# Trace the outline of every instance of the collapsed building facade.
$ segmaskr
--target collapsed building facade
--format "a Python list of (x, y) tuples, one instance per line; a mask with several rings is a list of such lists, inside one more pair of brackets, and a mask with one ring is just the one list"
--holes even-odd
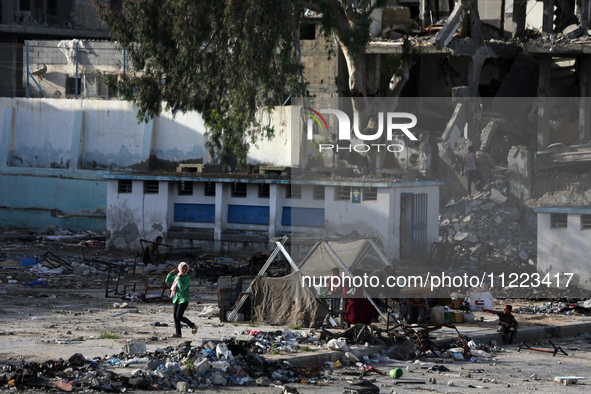
[[(447, 2), (409, 2), (376, 11), (372, 30), (374, 37), (367, 48), (368, 91), (377, 97), (390, 85), (392, 72), (411, 43), (413, 64), (400, 97), (447, 97), (447, 109), (436, 114), (428, 100), (416, 107), (417, 117), (432, 116), (440, 126), (422, 131), (419, 143), (410, 145), (394, 160), (380, 162), (381, 169), (403, 181), (441, 180), (441, 200), (464, 194), (466, 180), (458, 174), (462, 158), (469, 144), (477, 148), (480, 167), (486, 175), (506, 173), (510, 183), (509, 191), (523, 202), (544, 197), (551, 203), (563, 199), (566, 188), (578, 205), (589, 203), (589, 184), (585, 176), (589, 144), (571, 148), (570, 144), (590, 141), (591, 124), (585, 118), (590, 79), (586, 50), (589, 19), (584, 3), (546, 1), (542, 2)], [(197, 114), (186, 114), (173, 119), (168, 113), (145, 125), (133, 125), (133, 106), (119, 101), (96, 77), (99, 72), (119, 75), (127, 71), (125, 54), (108, 41), (33, 41), (22, 47), (22, 73), (17, 78), (22, 86), (27, 86), (31, 97), (54, 97), (32, 101), (17, 99), (2, 99), (2, 141), (0, 174), (10, 189), (24, 191), (25, 200), (5, 191), (1, 211), (5, 222), (20, 225), (44, 226), (50, 224), (78, 229), (122, 231), (125, 225), (108, 225), (108, 184), (112, 171), (150, 173), (157, 171), (173, 171), (181, 163), (211, 164), (204, 146), (205, 127)], [(347, 96), (347, 66), (335, 43), (322, 35), (319, 17), (312, 12), (300, 32), (310, 96), (340, 97)], [(253, 147), (248, 162), (252, 165), (327, 167), (338, 166), (361, 168), (367, 163), (354, 160), (344, 164), (328, 160), (318, 162), (308, 145), (308, 153), (295, 162), (287, 146), (295, 140), (289, 125), (291, 110), (289, 100), (270, 117), (278, 130), (275, 139)], [(174, 203), (164, 222), (174, 227)], [(135, 238), (149, 238), (161, 229), (157, 226)], [(172, 182), (182, 182), (185, 174), (176, 177), (164, 190), (177, 190)], [(42, 181), (45, 194), (26, 193), (37, 187)], [(568, 168), (570, 179), (555, 175), (563, 168)], [(66, 204), (64, 196), (76, 195), (76, 204)], [(264, 230), (261, 241), (278, 235)], [(337, 51), (335, 56), (327, 57), (327, 44)], [(137, 241), (114, 241), (112, 245), (133, 244)], [(517, 107), (507, 96), (523, 101)], [(171, 129), (174, 139), (163, 138)], [(86, 100), (62, 100), (66, 97)], [(274, 216), (283, 217), (277, 209)]]

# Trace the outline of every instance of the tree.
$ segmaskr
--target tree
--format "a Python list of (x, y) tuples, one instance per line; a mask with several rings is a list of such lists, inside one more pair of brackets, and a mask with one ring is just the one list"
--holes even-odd
[[(132, 100), (139, 106), (138, 118), (145, 121), (160, 114), (163, 108), (172, 112), (198, 111), (208, 127), (209, 148), (223, 159), (233, 152), (244, 165), (249, 145), (262, 136), (271, 137), (274, 131), (272, 125), (263, 124), (258, 114), (261, 109), (270, 110), (284, 99), (285, 94), (304, 95), (305, 89), (300, 62), (299, 25), (306, 8), (321, 13), (324, 32), (336, 36), (349, 68), (351, 96), (356, 97), (367, 97), (366, 46), (370, 39), (371, 14), (375, 8), (385, 6), (385, 0), (314, 0), (308, 3), (292, 0), (125, 0), (121, 9), (111, 9), (100, 0), (93, 0), (100, 18), (108, 25), (113, 39), (126, 49), (136, 71), (132, 77), (119, 79), (116, 83), (120, 93), (125, 99)], [(393, 87), (389, 94), (397, 94)]]

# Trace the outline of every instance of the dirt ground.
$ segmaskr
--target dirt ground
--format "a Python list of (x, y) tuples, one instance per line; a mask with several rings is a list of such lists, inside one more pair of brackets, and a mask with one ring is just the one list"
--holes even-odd
[[(237, 335), (254, 327), (244, 323), (220, 323), (219, 319), (196, 316), (204, 307), (217, 304), (215, 283), (192, 278), (193, 299), (185, 316), (200, 325), (199, 333), (193, 338), (185, 328), (183, 339), (173, 339), (172, 305), (168, 303), (148, 303), (137, 300), (122, 300), (118, 298), (105, 298), (106, 270), (77, 274), (44, 274), (18, 264), (18, 256), (42, 254), (48, 248), (44, 243), (32, 241), (23, 246), (3, 249), (0, 266), (0, 364), (14, 364), (24, 360), (41, 362), (52, 359), (67, 359), (75, 353), (82, 353), (88, 360), (96, 357), (107, 358), (118, 356), (127, 342), (145, 342), (148, 351), (177, 346), (190, 339), (198, 344), (209, 339), (217, 340)], [(406, 393), (422, 391), (446, 392), (487, 392), (491, 390), (499, 392), (590, 392), (589, 383), (581, 378), (575, 385), (563, 386), (553, 382), (555, 376), (573, 376), (586, 377), (591, 365), (591, 334), (554, 340), (568, 352), (568, 356), (522, 350), (518, 352), (516, 346), (506, 346), (489, 359), (481, 359), (476, 363), (446, 359), (429, 359), (414, 364), (407, 362), (366, 363), (383, 373), (395, 368), (402, 368), (405, 373), (398, 384), (388, 376), (373, 372), (364, 378), (376, 383), (382, 393)], [(293, 383), (300, 393), (310, 392), (341, 393), (359, 370), (354, 367), (334, 368), (328, 379), (320, 379), (314, 384)], [(572, 315), (516, 315), (521, 326), (547, 326), (586, 322), (590, 322), (591, 318)], [(101, 247), (86, 247), (86, 257), (109, 261), (133, 262), (135, 253), (106, 251)], [(476, 313), (476, 323), (457, 325), (460, 332), (495, 327), (496, 318), (488, 314)], [(217, 390), (225, 392), (258, 393), (277, 393), (283, 391), (281, 387), (226, 386)], [(61, 245), (54, 252), (73, 261), (80, 258), (80, 245)], [(495, 307), (499, 308), (508, 301), (517, 307), (533, 304), (527, 300), (495, 300)], [(449, 371), (426, 372), (435, 365), (444, 365)], [(146, 274), (139, 269), (135, 276), (139, 284)], [(256, 330), (271, 331), (286, 327), (257, 327)], [(130, 373), (134, 368), (118, 368), (117, 373)], [(36, 281), (46, 282), (41, 286), (31, 286), (24, 284)], [(541, 342), (536, 346), (547, 347), (549, 343)], [(429, 383), (429, 378), (436, 378), (436, 384)]]

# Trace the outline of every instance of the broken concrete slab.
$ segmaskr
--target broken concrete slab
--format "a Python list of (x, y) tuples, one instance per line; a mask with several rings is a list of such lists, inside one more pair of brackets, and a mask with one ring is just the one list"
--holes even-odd
[(499, 204), (503, 204), (507, 199), (499, 190), (493, 188), (491, 191), (491, 196), (488, 198), (492, 201)]

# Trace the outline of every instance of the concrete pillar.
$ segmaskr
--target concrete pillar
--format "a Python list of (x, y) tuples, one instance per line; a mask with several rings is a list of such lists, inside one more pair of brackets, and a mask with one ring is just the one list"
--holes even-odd
[(225, 229), (226, 218), (224, 212), (226, 211), (225, 207), (226, 201), (224, 194), (224, 183), (218, 181), (215, 186), (215, 210), (214, 233), (214, 253), (221, 253), (221, 242), (223, 230)]
[(554, 0), (544, 0), (543, 9), (543, 18), (542, 29), (543, 33), (549, 34), (553, 33), (554, 6)]
[(422, 28), (425, 28), (426, 26), (425, 22), (426, 14), (426, 4), (428, 0), (420, 0), (419, 8), (419, 12), (420, 24)]
[(3, 115), (2, 127), (0, 137), (0, 168), (4, 168), (8, 166), (8, 157), (9, 151), (12, 146), (14, 138), (14, 111), (12, 107), (5, 107)]
[(584, 55), (576, 59), (581, 63), (579, 69), (581, 74), (580, 75), (579, 114), (579, 142), (588, 143), (591, 139), (591, 117), (586, 117), (587, 113), (591, 114), (591, 100), (588, 98), (591, 94), (591, 57), (588, 55)]
[(154, 124), (153, 119), (150, 119), (144, 126), (141, 157), (142, 163), (142, 169), (148, 172), (149, 168), (150, 156), (153, 137), (154, 131)]
[(580, 13), (580, 21), (583, 28), (587, 29), (590, 27), (591, 9), (591, 0), (581, 0)]
[(277, 184), (271, 184), (269, 190), (269, 231), (268, 236), (269, 248), (274, 244), (272, 240), (277, 234), (277, 230), (281, 225), (280, 221), (281, 219), (281, 205), (278, 200), (279, 192)]
[(476, 54), (471, 57), (468, 79), (470, 89), (471, 97), (479, 97), (478, 89), (482, 67), (486, 59), (486, 57), (477, 52)]
[(519, 37), (523, 36), (525, 30), (527, 9), (527, 0), (515, 0), (513, 4), (513, 15), (512, 19), (515, 24), (515, 28), (514, 37)]
[(537, 148), (539, 150), (544, 150), (549, 144), (550, 139), (549, 137), (550, 129), (549, 124), (551, 109), (551, 104), (548, 96), (548, 92), (550, 88), (551, 76), (551, 56), (545, 56), (539, 60), (539, 77), (538, 100), (538, 125)]
[(84, 112), (81, 110), (75, 110), (73, 117), (72, 138), (71, 142), (69, 170), (77, 170), (79, 166), (82, 152), (81, 152), (83, 132), (83, 118)]

